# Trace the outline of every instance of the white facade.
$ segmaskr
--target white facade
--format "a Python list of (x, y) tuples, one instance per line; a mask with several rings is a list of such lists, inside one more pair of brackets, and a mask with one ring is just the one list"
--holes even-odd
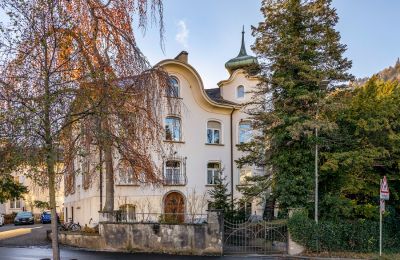
[[(141, 186), (134, 183), (130, 184), (121, 184), (117, 176), (115, 183), (115, 209), (119, 209), (123, 205), (131, 205), (132, 210), (137, 212), (160, 213), (165, 212), (166, 196), (172, 192), (180, 193), (184, 199), (184, 212), (194, 211), (198, 213), (206, 213), (208, 192), (213, 187), (212, 176), (215, 172), (213, 167), (219, 164), (227, 181), (233, 189), (233, 195), (236, 199), (240, 195), (236, 188), (240, 183), (240, 174), (253, 174), (255, 169), (238, 169), (234, 161), (242, 156), (236, 146), (242, 140), (247, 138), (246, 133), (247, 126), (246, 121), (247, 116), (242, 109), (241, 105), (251, 99), (251, 94), (245, 92), (251, 91), (258, 83), (258, 79), (248, 76), (243, 69), (237, 69), (232, 72), (229, 78), (218, 83), (219, 88), (205, 90), (200, 76), (197, 72), (187, 61), (187, 53), (183, 52), (174, 59), (163, 60), (157, 65), (163, 67), (175, 80), (178, 85), (178, 97), (182, 101), (181, 113), (177, 115), (165, 115), (166, 118), (170, 116), (171, 120), (166, 120), (167, 127), (173, 128), (173, 120), (180, 119), (180, 138), (176, 136), (176, 140), (166, 140), (165, 144), (173, 147), (174, 154), (171, 154), (170, 162), (165, 162), (163, 166), (164, 176), (166, 183), (156, 186)], [(93, 180), (91, 187), (87, 189), (82, 188), (82, 176), (77, 175), (75, 179), (73, 192), (65, 197), (64, 208), (64, 215), (66, 219), (72, 218), (74, 222), (93, 225), (97, 223), (99, 219), (100, 202), (99, 179)], [(252, 214), (262, 214), (264, 207), (255, 201), (252, 205)], [(103, 207), (105, 199), (105, 185), (103, 180)], [(115, 173), (118, 177), (118, 168)], [(174, 135), (173, 129), (170, 134)], [(173, 135), (168, 138), (174, 139)]]

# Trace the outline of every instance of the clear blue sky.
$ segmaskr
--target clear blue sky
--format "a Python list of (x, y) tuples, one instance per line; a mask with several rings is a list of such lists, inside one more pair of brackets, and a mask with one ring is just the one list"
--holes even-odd
[[(245, 24), (247, 52), (251, 53), (250, 46), (254, 41), (250, 34), (250, 26), (255, 25), (263, 19), (260, 10), (260, 0), (164, 0), (164, 18), (166, 30), (165, 37), (165, 53), (160, 49), (158, 32), (156, 27), (150, 28), (144, 37), (140, 34), (137, 39), (140, 47), (152, 64), (167, 58), (174, 58), (180, 51), (186, 49), (189, 53), (189, 61), (198, 71), (203, 79), (206, 88), (216, 87), (217, 82), (229, 76), (224, 67), (224, 63), (238, 54), (240, 46), (241, 28)], [(333, 0), (333, 5), (337, 10), (340, 19), (337, 28), (341, 34), (343, 43), (347, 44), (348, 50), (345, 55), (353, 61), (353, 67), (350, 71), (357, 77), (368, 76), (384, 68), (394, 64), (396, 60), (400, 55), (400, 0)], [(188, 34), (185, 36), (182, 26), (186, 26)]]
[[(149, 27), (144, 37), (138, 30), (137, 37), (139, 46), (153, 65), (163, 59), (173, 58), (182, 50), (187, 50), (189, 54), (189, 61), (198, 71), (203, 79), (206, 88), (216, 87), (217, 82), (227, 78), (228, 74), (224, 67), (225, 62), (238, 54), (240, 46), (242, 24), (245, 26), (247, 51), (251, 53), (250, 46), (254, 41), (250, 33), (250, 26), (258, 24), (263, 18), (260, 11), (261, 0), (164, 0), (165, 42), (165, 53), (161, 49), (157, 26)], [(400, 54), (400, 0), (333, 0), (333, 5), (337, 10), (340, 19), (337, 28), (342, 36), (342, 42), (348, 45), (346, 56), (353, 61), (353, 67), (350, 71), (357, 77), (369, 76), (388, 66), (393, 65)], [(5, 15), (0, 13), (0, 21)]]

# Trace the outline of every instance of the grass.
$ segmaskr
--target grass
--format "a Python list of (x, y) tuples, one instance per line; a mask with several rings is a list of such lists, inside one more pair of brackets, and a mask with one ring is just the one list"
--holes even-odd
[(392, 260), (396, 260), (396, 259), (400, 260), (400, 253), (383, 253), (381, 257), (379, 257), (379, 253), (368, 253), (348, 252), (322, 252), (316, 253), (308, 252), (301, 255), (312, 257), (319, 257), (334, 258), (338, 258), (359, 259), (367, 259)]

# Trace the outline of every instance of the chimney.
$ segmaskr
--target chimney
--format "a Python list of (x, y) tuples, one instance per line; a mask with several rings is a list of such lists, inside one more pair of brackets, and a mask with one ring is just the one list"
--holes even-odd
[(188, 63), (188, 52), (184, 51), (181, 51), (175, 58), (175, 59), (180, 61), (184, 63)]

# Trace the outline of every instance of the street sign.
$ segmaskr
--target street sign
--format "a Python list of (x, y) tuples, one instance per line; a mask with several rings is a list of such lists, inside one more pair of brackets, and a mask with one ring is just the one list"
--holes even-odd
[(389, 189), (386, 177), (385, 175), (384, 177), (381, 181), (380, 190), (380, 199), (385, 200), (389, 200)]
[(379, 227), (380, 231), (379, 242), (379, 254), (381, 257), (382, 253), (382, 224), (383, 214), (385, 210), (385, 200), (389, 200), (389, 189), (386, 177), (385, 175), (384, 177), (380, 182), (380, 210), (379, 208), (380, 214), (380, 223)]

